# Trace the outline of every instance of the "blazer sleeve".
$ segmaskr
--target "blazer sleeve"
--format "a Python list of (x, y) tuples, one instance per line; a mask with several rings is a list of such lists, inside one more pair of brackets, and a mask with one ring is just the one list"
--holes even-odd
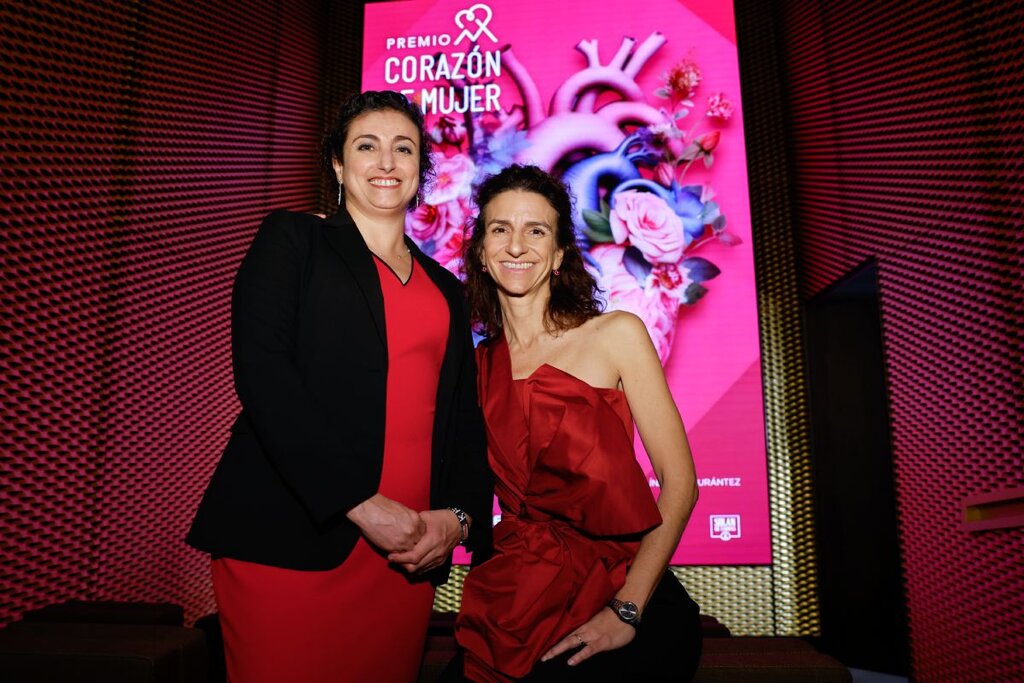
[(492, 539), (492, 508), (494, 492), (493, 474), (487, 460), (486, 437), (483, 418), (477, 395), (477, 369), (467, 309), (463, 296), (460, 314), (460, 323), (464, 332), (461, 342), (464, 346), (455, 400), (455, 444), (447, 494), (447, 504), (462, 507), (472, 518), (473, 522), (466, 544), (468, 549), (474, 553), (474, 563), (490, 554)]
[(313, 216), (280, 211), (271, 213), (262, 224), (237, 273), (232, 296), (232, 358), (236, 389), (245, 419), (275, 469), (318, 524), (326, 523), (373, 495), (379, 484), (379, 475), (357, 459), (345, 457), (344, 426), (326, 412), (305, 385), (294, 360), (302, 309), (302, 299), (319, 223)]

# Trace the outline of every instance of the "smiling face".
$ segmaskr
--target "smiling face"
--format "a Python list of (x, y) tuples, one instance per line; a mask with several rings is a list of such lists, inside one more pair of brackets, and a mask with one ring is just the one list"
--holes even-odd
[(509, 296), (522, 296), (538, 293), (549, 293), (551, 273), (560, 266), (563, 254), (556, 241), (558, 214), (543, 195), (528, 191), (510, 190), (494, 196), (483, 209), (485, 232), (481, 249), (481, 259), (502, 294)]
[(420, 136), (416, 125), (402, 113), (387, 109), (367, 112), (352, 120), (345, 139), (342, 159), (335, 158), (332, 163), (338, 181), (344, 189), (346, 207), (352, 216), (383, 217), (403, 216), (418, 189), (420, 158)]

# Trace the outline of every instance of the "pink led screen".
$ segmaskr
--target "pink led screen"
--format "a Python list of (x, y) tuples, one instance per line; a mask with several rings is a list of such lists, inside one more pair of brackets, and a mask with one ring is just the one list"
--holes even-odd
[[(473, 183), (512, 162), (534, 163), (565, 178), (577, 197), (576, 227), (587, 258), (604, 291), (608, 308), (630, 310), (644, 319), (662, 359), (694, 450), (701, 496), (672, 564), (768, 564), (771, 560), (761, 371), (742, 112), (732, 5), (715, 0), (578, 3), (554, 3), (549, 0), (414, 0), (366, 5), (363, 89), (400, 89), (422, 106), (434, 141), (438, 178), (408, 222), (407, 230), (425, 251), (456, 273)], [(657, 484), (638, 438), (638, 458), (657, 494)]]

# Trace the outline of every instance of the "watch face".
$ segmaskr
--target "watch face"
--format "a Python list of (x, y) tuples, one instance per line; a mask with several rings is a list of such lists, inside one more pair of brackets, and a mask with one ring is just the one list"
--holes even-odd
[(638, 608), (633, 602), (623, 602), (618, 607), (618, 613), (621, 618), (626, 621), (634, 621), (638, 615)]

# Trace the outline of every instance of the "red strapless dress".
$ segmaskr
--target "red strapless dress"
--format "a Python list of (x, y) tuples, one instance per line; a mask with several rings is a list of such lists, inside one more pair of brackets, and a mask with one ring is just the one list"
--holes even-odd
[(524, 381), (513, 381), (507, 343), (500, 337), (478, 348), (480, 395), (487, 427), (490, 464), (494, 472), (502, 518), (494, 531), (495, 556), (467, 574), (455, 637), (465, 650), (465, 676), (473, 681), (502, 682), (527, 675), (546, 650), (596, 614), (624, 583), (627, 569), (638, 549), (640, 535), (662, 521), (633, 449), (633, 422), (624, 394), (616, 389), (596, 388), (553, 366), (543, 365)]

